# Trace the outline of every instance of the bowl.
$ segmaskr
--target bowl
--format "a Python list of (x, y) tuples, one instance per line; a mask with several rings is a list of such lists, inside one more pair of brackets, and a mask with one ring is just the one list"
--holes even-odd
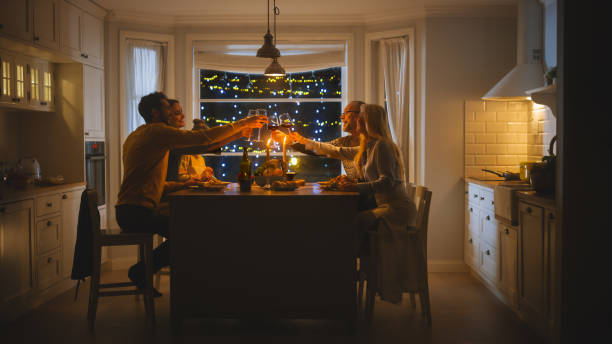
[(282, 181), (284, 177), (282, 176), (255, 176), (254, 179), (256, 184), (261, 187), (265, 186), (267, 181), (267, 178), (269, 178), (269, 183), (271, 184), (275, 181)]

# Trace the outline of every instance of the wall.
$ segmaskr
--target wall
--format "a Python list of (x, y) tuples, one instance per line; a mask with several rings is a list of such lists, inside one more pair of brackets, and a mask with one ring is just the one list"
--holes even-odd
[(0, 161), (9, 163), (10, 165), (14, 165), (21, 156), (20, 148), (21, 148), (20, 140), (21, 134), (21, 117), (19, 112), (5, 109), (0, 109)]
[(426, 20), (425, 87), (426, 154), (425, 165), (425, 183), (433, 192), (429, 226), (429, 245), (428, 252), (431, 271), (454, 271), (466, 269), (463, 263), (464, 189), (463, 181), (464, 171), (464, 100), (478, 99), (508, 71), (514, 66), (516, 55), (516, 19), (492, 18), (434, 18)]
[(540, 161), (543, 155), (548, 155), (548, 144), (556, 132), (556, 120), (548, 107), (528, 101), (517, 102), (472, 100), (465, 103), (465, 176), (481, 179), (497, 180), (501, 178), (481, 170), (484, 168), (501, 171), (519, 172), (519, 163), (525, 161)]

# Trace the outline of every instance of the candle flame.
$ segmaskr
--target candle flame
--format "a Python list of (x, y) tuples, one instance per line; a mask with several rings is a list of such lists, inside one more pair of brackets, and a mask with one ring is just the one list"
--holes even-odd
[(266, 144), (268, 146), (269, 146), (272, 139), (273, 138), (269, 138)]

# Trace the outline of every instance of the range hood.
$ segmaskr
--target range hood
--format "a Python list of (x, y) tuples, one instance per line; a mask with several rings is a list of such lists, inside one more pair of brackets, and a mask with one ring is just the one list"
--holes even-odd
[(544, 86), (542, 58), (542, 7), (538, 0), (518, 0), (518, 6), (517, 39), (517, 65), (486, 93), (482, 98), (486, 100), (530, 100), (529, 95), (524, 91), (535, 89)]

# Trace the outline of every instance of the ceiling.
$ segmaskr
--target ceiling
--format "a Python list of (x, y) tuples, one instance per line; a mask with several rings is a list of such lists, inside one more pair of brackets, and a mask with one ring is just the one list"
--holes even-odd
[[(362, 18), (372, 15), (419, 9), (426, 7), (492, 6), (515, 4), (517, 0), (299, 0), (277, 0), (277, 5), (280, 10), (281, 17), (296, 17), (336, 16), (343, 18), (354, 16)], [(266, 17), (266, 0), (128, 0), (91, 0), (107, 10), (117, 13), (136, 13), (153, 15), (162, 14), (170, 17), (193, 16), (204, 16), (209, 17), (220, 16), (245, 17)]]

